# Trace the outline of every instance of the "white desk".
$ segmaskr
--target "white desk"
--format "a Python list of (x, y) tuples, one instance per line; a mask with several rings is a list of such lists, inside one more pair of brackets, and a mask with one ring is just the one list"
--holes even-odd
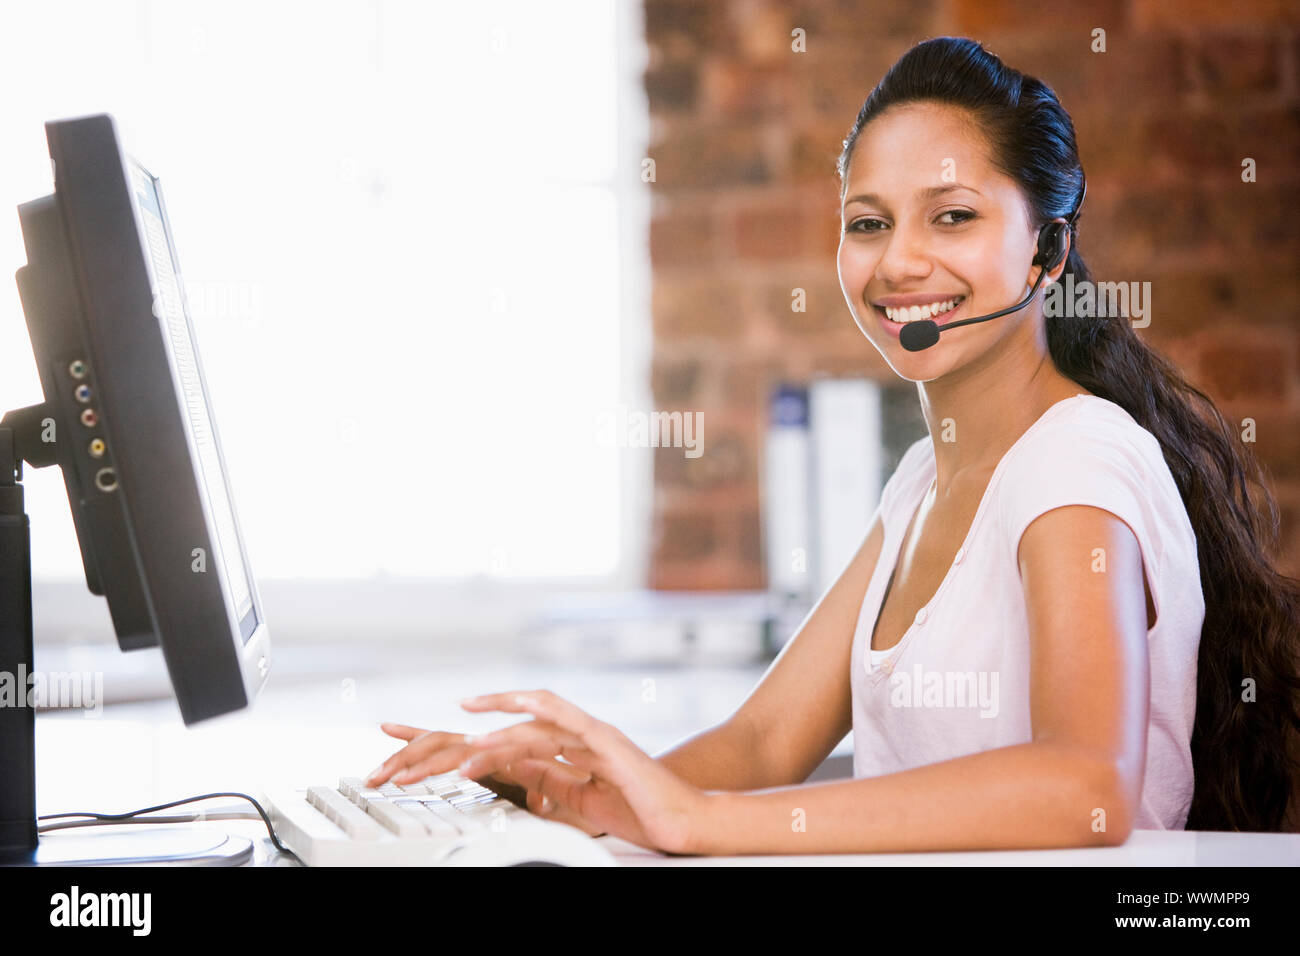
[[(760, 866), (905, 867), (1007, 866), (1012, 867), (1201, 867), (1300, 866), (1300, 834), (1269, 834), (1139, 830), (1121, 847), (1008, 851), (811, 855), (803, 856), (672, 857), (608, 836), (598, 839), (624, 867)], [(253, 866), (300, 866), (296, 859), (276, 851), (259, 821), (210, 821), (199, 826), (246, 837), (254, 842)], [(64, 830), (43, 835), (42, 841), (57, 840), (67, 835), (85, 834), (85, 830)]]
[[(469, 694), (546, 686), (614, 724), (651, 752), (725, 717), (754, 685), (764, 667), (730, 670), (543, 668), (518, 662), (452, 660), (432, 649), (409, 661), (385, 654), (383, 675), (359, 671), (344, 694), (337, 678), (293, 683), (290, 674), (279, 674), (252, 709), (186, 729), (172, 700), (108, 706), (99, 718), (89, 720), (75, 713), (41, 714), (37, 721), (37, 800), (39, 813), (86, 810), (119, 812), (210, 791), (255, 791), (266, 785), (335, 783), (340, 775), (362, 775), (401, 745), (377, 730), (382, 719), (453, 731), (480, 732), (517, 721), (516, 715), (469, 715), (453, 702)], [(1030, 851), (711, 858), (663, 856), (610, 837), (601, 838), (622, 863), (629, 866), (805, 865), (828, 866), (1300, 866), (1300, 834), (1249, 834), (1137, 831), (1123, 847)], [(254, 839), (256, 865), (295, 865), (295, 861), (275, 852), (260, 822), (216, 821), (205, 824)], [(647, 704), (643, 692), (647, 676), (656, 680), (656, 700)], [(79, 831), (55, 831), (45, 839)]]
[(1300, 834), (1233, 833), (1137, 830), (1122, 847), (1002, 851), (857, 854), (794, 856), (698, 857), (668, 857), (609, 836), (598, 838), (624, 866), (1034, 866), (1072, 867), (1157, 866), (1185, 867), (1198, 866), (1300, 866)]

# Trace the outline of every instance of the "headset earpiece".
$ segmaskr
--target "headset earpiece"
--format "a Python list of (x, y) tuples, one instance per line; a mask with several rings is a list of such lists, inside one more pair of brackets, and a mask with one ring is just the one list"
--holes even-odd
[(1050, 222), (1043, 226), (1039, 233), (1037, 247), (1037, 252), (1032, 264), (1041, 265), (1046, 272), (1052, 271), (1063, 261), (1067, 253), (1066, 238), (1070, 227), (1068, 223)]
[(1037, 252), (1031, 264), (1042, 266), (1045, 273), (1053, 270), (1065, 259), (1068, 251), (1067, 246), (1068, 235), (1076, 220), (1086, 196), (1087, 185), (1086, 176), (1083, 180), (1078, 201), (1073, 211), (1068, 217), (1067, 222), (1048, 222), (1040, 230), (1037, 243)]

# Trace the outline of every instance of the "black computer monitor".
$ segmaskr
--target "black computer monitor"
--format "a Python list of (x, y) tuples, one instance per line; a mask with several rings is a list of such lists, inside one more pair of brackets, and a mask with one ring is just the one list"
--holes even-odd
[[(268, 630), (237, 516), (158, 178), (124, 152), (112, 117), (101, 115), (46, 123), (55, 193), (18, 207), (28, 261), (16, 274), (45, 401), (0, 417), (0, 455), (15, 472), (0, 476), (10, 517), (22, 495), (12, 496), (23, 461), (35, 466), (58, 464), (64, 476), (88, 586), (105, 597), (121, 649), (160, 646), (183, 720), (187, 725), (248, 706), (267, 679), (271, 660)], [(16, 552), (23, 539), (0, 536), (0, 594), (21, 594)], [(6, 720), (3, 742), (9, 743), (22, 726)]]

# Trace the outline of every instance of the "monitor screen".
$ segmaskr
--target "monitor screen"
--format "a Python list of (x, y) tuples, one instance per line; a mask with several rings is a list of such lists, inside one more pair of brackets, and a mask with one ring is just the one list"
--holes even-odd
[(229, 492), (229, 485), (196, 356), (192, 327), (181, 285), (174, 248), (168, 229), (157, 179), (138, 163), (128, 160), (133, 192), (153, 279), (155, 313), (161, 324), (178, 393), (184, 400), (184, 419), (194, 461), (198, 464), (205, 503), (215, 530), (216, 557), (224, 570), (244, 641), (256, 630), (257, 618), (249, 584), (250, 574), (243, 557), (245, 550), (240, 539)]

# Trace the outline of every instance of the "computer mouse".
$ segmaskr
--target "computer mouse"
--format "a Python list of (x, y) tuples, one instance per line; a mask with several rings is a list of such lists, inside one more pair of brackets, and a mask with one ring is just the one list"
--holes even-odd
[(581, 830), (566, 824), (538, 819), (511, 821), (502, 829), (489, 828), (462, 836), (441, 856), (438, 866), (618, 866), (617, 862), (610, 852)]

